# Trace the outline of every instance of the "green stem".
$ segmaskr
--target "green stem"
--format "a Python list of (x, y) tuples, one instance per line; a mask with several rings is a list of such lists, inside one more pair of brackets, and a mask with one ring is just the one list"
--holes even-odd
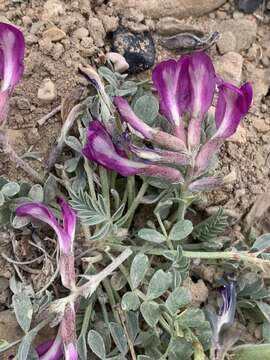
[[(208, 259), (219, 260), (238, 261), (238, 262), (242, 261), (248, 264), (257, 266), (262, 269), (266, 269), (265, 272), (270, 266), (270, 261), (262, 259), (257, 257), (258, 254), (254, 253), (242, 252), (232, 251), (216, 252), (194, 251), (187, 251), (183, 250), (182, 255), (189, 258)], [(157, 249), (153, 248), (154, 249), (146, 249), (144, 254), (147, 254), (159, 256), (163, 256), (165, 248), (161, 248)], [(121, 252), (125, 249), (125, 246), (111, 243), (113, 244), (108, 244), (113, 250)], [(139, 252), (143, 250), (142, 247), (135, 246), (131, 246), (132, 252)], [(171, 252), (177, 255), (177, 251), (171, 249)]]
[(169, 249), (172, 250), (174, 250), (173, 244), (167, 233), (167, 232), (160, 217), (160, 214), (159, 213), (155, 213), (157, 219), (164, 236), (166, 237), (166, 241)]
[(84, 314), (84, 317), (80, 334), (80, 336), (84, 336), (86, 335), (89, 324), (90, 319), (92, 311), (93, 305), (92, 301), (86, 308), (86, 310)]
[(127, 221), (131, 218), (133, 218), (133, 216), (136, 210), (140, 203), (142, 198), (147, 190), (148, 186), (148, 183), (144, 182), (141, 187), (137, 195), (132, 204), (125, 215), (120, 219), (117, 223), (118, 226), (122, 226), (127, 223)]
[(88, 184), (90, 192), (91, 198), (94, 198), (92, 199), (96, 200), (96, 196), (95, 187), (93, 176), (93, 172), (89, 165), (88, 160), (85, 159), (84, 162), (84, 168), (87, 175)]
[(117, 311), (116, 310), (116, 304), (112, 288), (111, 287), (110, 282), (107, 277), (102, 282), (103, 285), (106, 291), (111, 308), (115, 319), (119, 324), (121, 324), (121, 320)]
[(102, 193), (105, 199), (106, 203), (108, 207), (108, 211), (110, 208), (110, 190), (108, 178), (108, 175), (107, 171), (104, 167), (100, 166), (99, 165), (100, 182), (101, 180)]

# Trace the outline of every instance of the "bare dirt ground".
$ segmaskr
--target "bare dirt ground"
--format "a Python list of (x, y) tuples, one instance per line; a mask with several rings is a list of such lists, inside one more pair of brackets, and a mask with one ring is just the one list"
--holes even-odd
[[(85, 81), (78, 75), (77, 69), (79, 64), (89, 63), (99, 65), (103, 55), (110, 49), (111, 45), (108, 35), (117, 28), (120, 19), (128, 28), (139, 31), (150, 30), (155, 41), (157, 62), (166, 58), (179, 56), (179, 51), (169, 51), (164, 49), (160, 42), (161, 33), (166, 33), (159, 18), (152, 19), (146, 10), (146, 15), (138, 9), (125, 9), (117, 7), (117, 0), (111, 2), (99, 0), (94, 1), (80, 0), (63, 1), (57, 0), (47, 0), (19, 1), (3, 0), (0, 4), (0, 21), (15, 23), (24, 33), (26, 40), (25, 72), (22, 82), (15, 88), (10, 104), (9, 124), (10, 136), (18, 153), (22, 155), (30, 151), (37, 153), (37, 160), (29, 160), (35, 169), (42, 172), (42, 162), (58, 136), (61, 125), (60, 115), (57, 114), (40, 126), (37, 121), (59, 105), (64, 97), (77, 85), (85, 85)], [(205, 196), (201, 207), (211, 213), (221, 204), (235, 222), (234, 229), (237, 238), (243, 236), (245, 222), (241, 221), (248, 213), (258, 197), (266, 191), (269, 183), (270, 123), (269, 91), (270, 81), (270, 36), (269, 25), (262, 22), (262, 13), (260, 9), (255, 14), (247, 15), (239, 12), (235, 7), (234, 1), (229, 1), (217, 9), (201, 17), (190, 16), (181, 20), (183, 25), (190, 25), (206, 33), (213, 31), (221, 31), (222, 39), (209, 50), (218, 70), (225, 78), (237, 84), (247, 80), (253, 84), (255, 93), (253, 108), (235, 136), (226, 143), (222, 150), (220, 170), (223, 175), (229, 174), (235, 181), (223, 189)], [(0, 154), (0, 174), (10, 179), (20, 180), (27, 179), (27, 175), (16, 168)], [(0, 309), (4, 311), (7, 298), (5, 293), (12, 270), (5, 264), (0, 264)], [(266, 215), (259, 219), (256, 232), (262, 233), (270, 230), (270, 223)], [(151, 72), (143, 72), (139, 77), (149, 76)], [(263, 196), (260, 200), (265, 204), (267, 198)], [(165, 7), (164, 16), (169, 15)]]

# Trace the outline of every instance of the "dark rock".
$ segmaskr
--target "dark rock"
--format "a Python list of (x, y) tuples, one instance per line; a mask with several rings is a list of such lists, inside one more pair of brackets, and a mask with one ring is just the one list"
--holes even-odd
[(252, 13), (258, 8), (263, 1), (264, 0), (238, 0), (238, 6), (239, 10), (245, 13), (251, 14)]
[(141, 33), (133, 33), (129, 31), (122, 26), (120, 26), (116, 31), (112, 33), (113, 51), (119, 53), (123, 55), (129, 65), (128, 73), (134, 73), (146, 70), (152, 67), (154, 63), (155, 57), (155, 49), (154, 42), (150, 33), (151, 32), (146, 31)]

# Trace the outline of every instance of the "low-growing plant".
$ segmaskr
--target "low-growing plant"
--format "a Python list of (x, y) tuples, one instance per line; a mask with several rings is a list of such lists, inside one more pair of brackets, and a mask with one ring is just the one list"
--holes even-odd
[[(238, 125), (248, 112), (252, 101), (252, 88), (248, 82), (239, 88), (226, 82), (216, 74), (209, 56), (204, 53), (196, 53), (160, 62), (152, 71), (152, 80), (137, 81), (127, 79), (127, 75), (114, 72), (110, 64), (100, 67), (97, 71), (90, 66), (80, 68), (80, 72), (96, 90), (96, 94), (63, 102), (62, 115), (65, 122), (56, 145), (49, 156), (49, 167), (55, 170), (43, 178), (11, 150), (6, 129), (8, 99), (13, 88), (22, 75), (24, 44), (22, 33), (11, 25), (0, 24), (0, 63), (3, 69), (3, 80), (0, 95), (1, 129), (0, 137), (4, 152), (40, 184), (16, 183), (0, 177), (0, 222), (2, 227), (18, 235), (26, 227), (33, 232), (32, 237), (40, 239), (31, 243), (42, 258), (50, 260), (55, 269), (43, 287), (35, 290), (30, 281), (11, 277), (10, 288), (13, 294), (10, 305), (25, 336), (13, 343), (1, 342), (0, 353), (20, 344), (14, 359), (87, 359), (95, 356), (100, 359), (181, 360), (223, 359), (232, 357), (237, 360), (248, 358), (252, 352), (253, 359), (268, 359), (270, 348), (270, 315), (269, 294), (260, 273), (270, 271), (270, 260), (267, 252), (270, 242), (270, 234), (259, 237), (250, 248), (244, 242), (233, 245), (226, 233), (228, 219), (220, 208), (217, 213), (200, 221), (192, 221), (202, 192), (210, 191), (226, 185), (227, 179), (216, 175), (217, 156), (220, 148), (227, 138), (233, 135)], [(198, 307), (185, 281), (191, 274), (194, 261), (198, 264), (204, 261), (220, 268), (224, 277), (209, 287), (221, 289), (221, 304), (215, 303), (211, 306)], [(236, 311), (243, 322), (252, 317), (262, 325), (264, 345), (240, 344), (240, 336), (235, 319)], [(55, 338), (35, 347), (34, 340), (39, 331), (49, 324), (57, 329)], [(21, 276), (18, 265), (30, 264), (5, 257)], [(216, 96), (216, 108), (214, 117), (207, 112)], [(65, 143), (67, 151), (65, 157), (61, 157)], [(61, 291), (55, 291), (55, 283)], [(52, 241), (41, 241), (46, 237)], [(68, 133), (73, 126), (73, 134)]]

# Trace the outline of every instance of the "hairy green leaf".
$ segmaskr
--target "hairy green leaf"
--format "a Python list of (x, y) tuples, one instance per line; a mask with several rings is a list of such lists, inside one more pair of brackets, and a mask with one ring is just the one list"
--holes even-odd
[(140, 309), (141, 313), (143, 317), (150, 327), (154, 327), (157, 323), (160, 317), (160, 313), (159, 306), (156, 302), (152, 301), (146, 301), (141, 304)]
[(146, 241), (157, 243), (162, 243), (166, 241), (166, 237), (162, 234), (156, 230), (152, 229), (144, 228), (140, 230), (139, 229), (138, 236)]
[(135, 256), (132, 262), (130, 272), (130, 279), (133, 290), (134, 289), (138, 287), (144, 278), (145, 275), (149, 268), (149, 262), (148, 257), (144, 254), (139, 253)]
[(191, 221), (189, 220), (180, 220), (173, 226), (170, 232), (169, 236), (171, 240), (176, 241), (184, 239), (190, 234), (192, 233), (193, 229), (193, 225)]
[(148, 300), (152, 300), (161, 296), (169, 287), (171, 285), (172, 277), (171, 273), (166, 273), (162, 270), (161, 269), (157, 271), (156, 271), (154, 275), (152, 277), (149, 283), (146, 296)]
[(191, 303), (192, 299), (191, 293), (188, 289), (183, 287), (178, 287), (180, 288), (177, 288), (171, 293), (167, 299), (165, 304), (172, 314), (176, 313), (177, 311), (183, 307)]
[(32, 321), (33, 309), (31, 301), (28, 295), (24, 292), (19, 292), (21, 293), (15, 293), (12, 298), (12, 302), (17, 320), (21, 328), (26, 332), (30, 329), (31, 321)]
[(192, 234), (193, 238), (204, 242), (208, 242), (213, 240), (223, 233), (227, 225), (227, 216), (224, 215), (221, 207), (217, 213), (217, 214), (211, 216), (202, 222), (195, 226), (193, 231)]
[(140, 305), (140, 301), (138, 296), (136, 293), (132, 292), (127, 292), (123, 295), (121, 305), (123, 310), (128, 311), (132, 310), (134, 311), (138, 309)]
[(87, 340), (89, 346), (93, 353), (101, 359), (105, 359), (106, 357), (106, 351), (104, 341), (102, 337), (98, 332), (94, 330), (90, 330), (88, 333)]

